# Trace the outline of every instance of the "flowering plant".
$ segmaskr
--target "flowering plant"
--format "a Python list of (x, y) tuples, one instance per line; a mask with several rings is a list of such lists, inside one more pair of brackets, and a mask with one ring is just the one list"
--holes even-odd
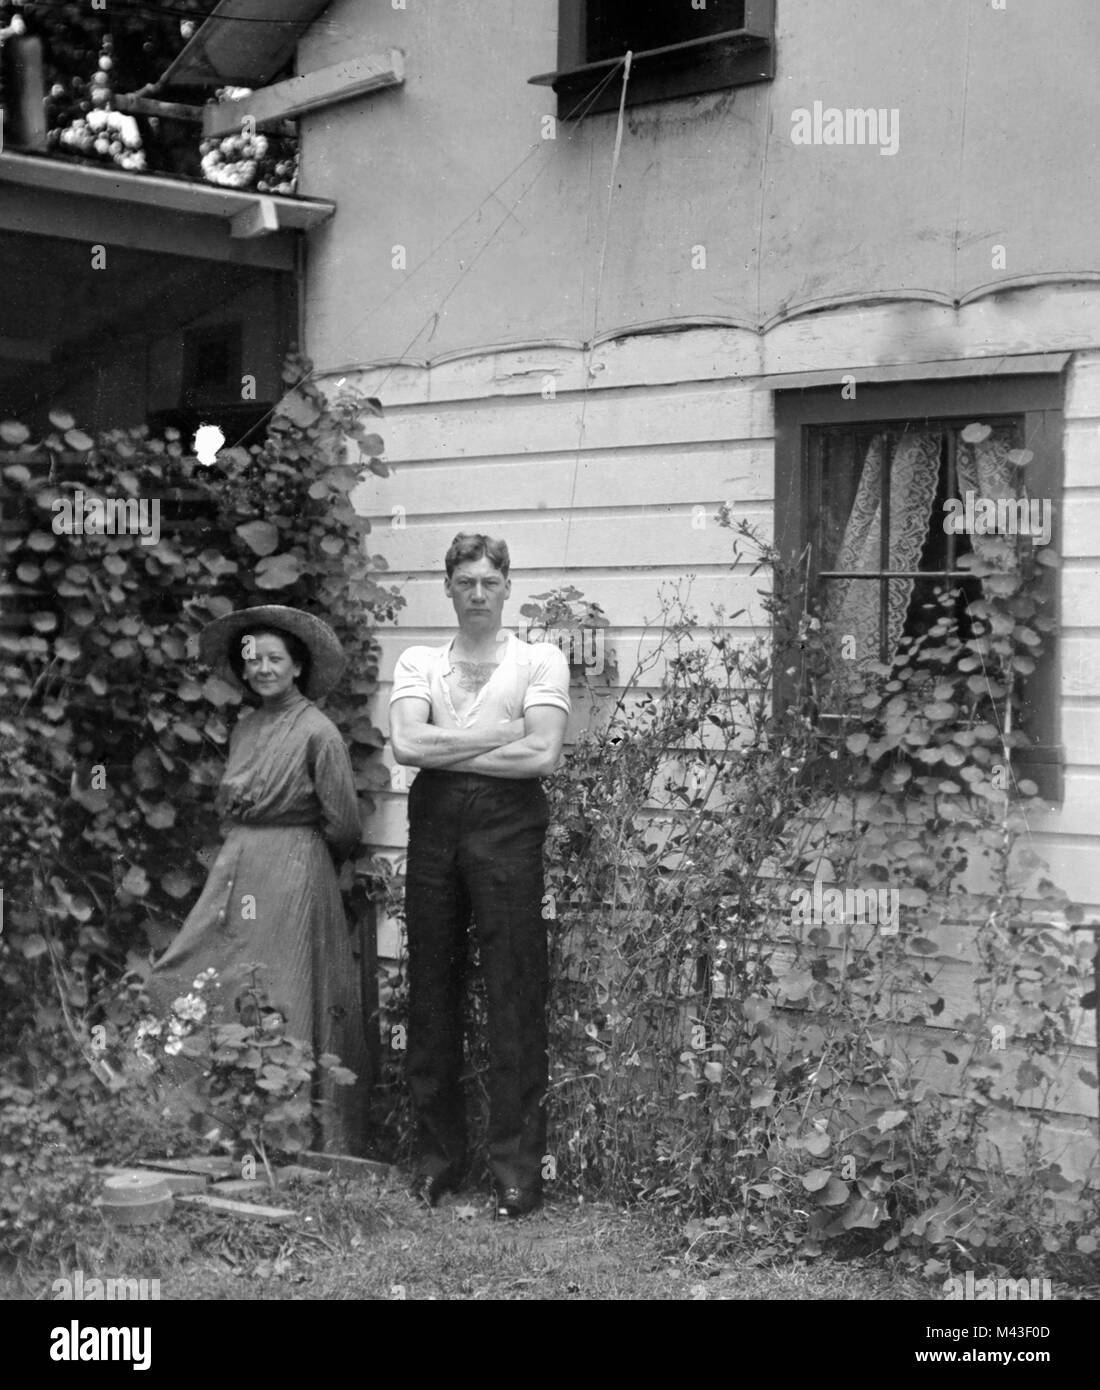
[(325, 1102), (311, 1093), (322, 1072), (335, 1085), (352, 1085), (357, 1077), (329, 1052), (316, 1058), (312, 1046), (286, 1034), (286, 1018), (271, 1003), (259, 980), (259, 966), (252, 966), (247, 983), (235, 1001), (238, 1022), (219, 1021), (222, 1007), (209, 997), (220, 987), (216, 970), (208, 969), (195, 978), (190, 993), (175, 998), (165, 1019), (146, 1017), (138, 1021), (130, 1045), (146, 1069), (168, 1069), (163, 1059), (182, 1055), (196, 1060), (202, 1073), (194, 1079), (195, 1109), (217, 1122), (207, 1136), (235, 1149), (246, 1144), (263, 1164), (272, 1186), (276, 1185), (269, 1162), (269, 1151), (292, 1153), (310, 1147), (312, 1121), (318, 1118)]

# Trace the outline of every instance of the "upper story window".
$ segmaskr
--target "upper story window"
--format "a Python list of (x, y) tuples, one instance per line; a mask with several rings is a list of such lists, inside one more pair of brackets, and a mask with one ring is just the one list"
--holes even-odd
[(622, 91), (619, 80), (607, 80), (629, 50), (633, 55), (626, 100), (629, 106), (768, 80), (774, 76), (774, 0), (559, 0), (558, 71), (532, 78), (532, 82), (553, 86), (559, 97), (559, 116), (566, 117), (617, 109)]

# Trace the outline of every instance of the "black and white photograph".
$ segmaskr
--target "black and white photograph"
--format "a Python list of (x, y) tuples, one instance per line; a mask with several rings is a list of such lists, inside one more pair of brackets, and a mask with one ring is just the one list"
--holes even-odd
[(176, 1305), (203, 1302), (227, 1334), (245, 1301), (256, 1337), (219, 1357), (223, 1370), (285, 1373), (283, 1338), (320, 1351), (348, 1302), (747, 1303), (777, 1357), (788, 1313), (886, 1371), (936, 1362), (1076, 1369), (1085, 1354), (1083, 1307), (1100, 1299), (1097, 993), (1100, 938), (1100, 6), (1077, 0), (0, 0), (0, 1302), (31, 1374), (78, 1362), (177, 1376), (198, 1350)]

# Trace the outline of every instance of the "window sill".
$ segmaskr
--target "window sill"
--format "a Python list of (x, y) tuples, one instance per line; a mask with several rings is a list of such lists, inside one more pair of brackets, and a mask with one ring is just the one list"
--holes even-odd
[[(730, 30), (689, 41), (633, 53), (627, 105), (773, 79), (775, 71), (774, 40), (770, 27)], [(582, 115), (617, 109), (620, 99), (620, 86), (613, 82), (590, 104), (584, 99), (603, 79), (623, 65), (626, 54), (529, 78), (529, 84), (550, 86), (560, 97), (575, 98), (586, 107)]]

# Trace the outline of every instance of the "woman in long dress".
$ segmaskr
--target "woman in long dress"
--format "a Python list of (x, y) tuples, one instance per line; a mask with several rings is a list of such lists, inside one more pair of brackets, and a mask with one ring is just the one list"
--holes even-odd
[(202, 892), (173, 943), (155, 965), (149, 986), (158, 1003), (188, 993), (196, 976), (211, 966), (217, 971), (223, 1022), (235, 1021), (233, 1004), (249, 981), (251, 967), (259, 962), (258, 979), (272, 1006), (285, 1015), (287, 1035), (312, 1044), (316, 1056), (332, 1052), (359, 1078), (354, 1085), (323, 1084), (323, 1143), (329, 1151), (360, 1154), (366, 1145), (366, 1055), (360, 950), (347, 926), (335, 866), (353, 853), (360, 841), (360, 818), (350, 758), (337, 728), (310, 700), (335, 686), (345, 661), (334, 632), (319, 619), (293, 608), (269, 605), (228, 614), (205, 627), (199, 644), (203, 661), (259, 696), (259, 706), (241, 716), (230, 738), (228, 761), (216, 802), (226, 836)]

